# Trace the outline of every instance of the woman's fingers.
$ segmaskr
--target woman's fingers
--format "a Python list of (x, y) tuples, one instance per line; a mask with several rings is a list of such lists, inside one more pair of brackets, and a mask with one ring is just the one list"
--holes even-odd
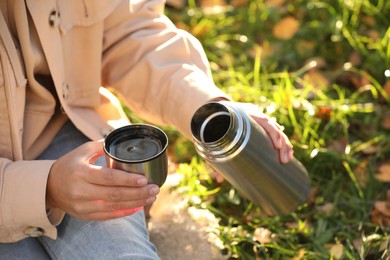
[(282, 163), (287, 163), (293, 159), (293, 147), (292, 145), (285, 134), (283, 133), (281, 134), (285, 136), (286, 137), (281, 139), (286, 142), (282, 145), (282, 146), (280, 150), (280, 159)]
[(88, 220), (99, 221), (110, 220), (127, 216), (131, 215), (143, 209), (143, 207), (139, 207), (137, 208), (132, 208), (114, 211), (112, 212), (95, 212), (88, 215), (87, 215), (85, 219)]
[(283, 163), (287, 163), (291, 160), (293, 159), (293, 147), (287, 136), (283, 131), (283, 127), (278, 124), (275, 120), (269, 118), (263, 117), (259, 117), (255, 115), (252, 115), (252, 118), (263, 127), (270, 137), (275, 149), (279, 150), (279, 154), (280, 160)]
[(271, 118), (263, 113), (261, 111), (256, 105), (249, 103), (236, 103), (238, 107), (242, 109), (256, 121), (268, 134), (275, 149), (279, 150), (279, 158), (282, 163), (287, 163), (293, 159), (293, 147), (287, 136), (283, 131), (284, 127), (278, 124), (274, 118)]
[(113, 169), (105, 167), (92, 165), (88, 165), (88, 169), (85, 170), (88, 171), (88, 174), (84, 174), (83, 177), (87, 182), (99, 185), (112, 186), (120, 186), (137, 187), (146, 185), (148, 182), (147, 178), (143, 175), (139, 174), (126, 172), (121, 170)]
[(100, 185), (88, 184), (89, 185), (84, 185), (83, 190), (76, 189), (69, 192), (71, 198), (77, 201), (82, 201), (101, 200), (105, 201), (114, 202), (137, 200), (141, 200), (156, 196), (160, 190), (158, 186), (153, 184), (146, 185), (142, 187), (138, 187), (136, 188), (132, 187), (112, 186), (104, 186)]
[(101, 142), (89, 142), (76, 149), (58, 159), (53, 165), (49, 175), (46, 194), (48, 208), (52, 207), (56, 207), (61, 209), (69, 214), (82, 219), (109, 219), (129, 215), (135, 213), (134, 208), (139, 208), (152, 203), (159, 192), (159, 187), (154, 184), (147, 184), (147, 179), (143, 175), (131, 173), (105, 167), (97, 166), (90, 164), (103, 154)]
[(129, 209), (140, 208), (144, 206), (152, 204), (156, 200), (155, 196), (145, 199), (126, 201), (105, 201), (101, 200), (89, 201), (81, 201), (75, 204), (73, 211), (69, 213), (76, 217), (84, 219), (91, 215), (99, 213), (111, 213), (119, 211), (125, 211)]
[(284, 136), (282, 135), (284, 134), (281, 127), (276, 123), (276, 121), (271, 119), (271, 118), (263, 116), (259, 116), (255, 114), (251, 114), (251, 117), (260, 125), (261, 125), (270, 137), (273, 144), (276, 149), (281, 149), (284, 144), (285, 143), (290, 141), (286, 140)]
[(87, 182), (95, 184), (110, 186), (122, 186), (137, 187), (146, 185), (148, 181), (146, 177), (140, 174), (130, 173), (124, 171), (101, 166), (92, 165), (96, 160), (104, 154), (102, 147), (102, 141), (98, 141), (94, 142), (89, 142), (80, 147), (80, 153), (85, 155), (80, 159), (83, 163), (84, 168), (78, 169), (83, 172), (82, 176)]

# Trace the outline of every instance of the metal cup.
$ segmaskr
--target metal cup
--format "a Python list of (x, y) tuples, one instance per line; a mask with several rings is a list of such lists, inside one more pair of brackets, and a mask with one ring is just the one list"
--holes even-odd
[(161, 187), (164, 183), (166, 179), (168, 170), (168, 162), (166, 149), (168, 145), (168, 137), (160, 128), (146, 124), (132, 124), (114, 130), (107, 135), (104, 141), (103, 148), (106, 154), (106, 159), (108, 167), (114, 168), (133, 173), (145, 175), (150, 183), (153, 183)]

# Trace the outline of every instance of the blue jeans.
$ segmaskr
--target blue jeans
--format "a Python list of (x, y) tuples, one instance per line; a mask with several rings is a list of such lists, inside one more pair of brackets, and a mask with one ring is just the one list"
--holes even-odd
[[(130, 216), (113, 220), (105, 221), (86, 221), (80, 220), (66, 214), (64, 219), (58, 227), (58, 238), (54, 240), (47, 237), (33, 238), (29, 238), (13, 243), (0, 243), (0, 259), (39, 259), (81, 259), (85, 260), (90, 259), (96, 260), (101, 259), (159, 259), (154, 245), (150, 242), (147, 228), (145, 222), (144, 212), (142, 210)], [(38, 159), (55, 159), (68, 152), (85, 142), (90, 140), (76, 129), (69, 120), (62, 128), (48, 148), (40, 155)], [(101, 165), (105, 163), (103, 156), (97, 163)]]

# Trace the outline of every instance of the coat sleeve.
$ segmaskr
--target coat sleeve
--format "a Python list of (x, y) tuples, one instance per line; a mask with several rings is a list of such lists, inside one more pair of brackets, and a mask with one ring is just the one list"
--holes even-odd
[(13, 242), (28, 237), (34, 237), (44, 235), (55, 239), (57, 235), (55, 226), (59, 224), (65, 214), (57, 209), (53, 209), (50, 213), (46, 211), (45, 201), (47, 180), (50, 169), (54, 161), (49, 160), (33, 161), (19, 161), (13, 162), (2, 157), (0, 160), (1, 201), (0, 208), (0, 242)]
[(200, 42), (188, 33), (175, 27), (169, 19), (163, 15), (164, 1), (160, 0), (137, 0), (135, 1), (125, 1), (105, 20), (104, 39), (103, 67), (102, 74), (103, 84), (112, 87), (122, 95), (131, 109), (140, 116), (153, 123), (173, 125), (186, 136), (190, 138), (190, 120), (196, 109), (208, 101), (219, 99), (231, 99), (216, 86), (212, 79), (208, 61)]

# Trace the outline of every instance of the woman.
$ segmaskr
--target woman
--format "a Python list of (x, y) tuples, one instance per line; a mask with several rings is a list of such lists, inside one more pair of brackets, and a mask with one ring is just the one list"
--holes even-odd
[[(190, 120), (197, 108), (211, 100), (231, 100), (228, 96), (214, 85), (205, 53), (197, 40), (186, 32), (177, 29), (163, 13), (164, 0), (115, 0), (111, 1), (75, 0), (1, 0), (0, 45), (1, 69), (0, 106), (0, 158), (1, 203), (0, 208), (0, 255), (5, 258), (42, 259), (108, 259), (119, 258), (142, 259), (159, 259), (155, 248), (149, 241), (142, 208), (155, 200), (159, 190), (158, 185), (148, 184), (143, 176), (107, 168), (97, 159), (103, 155), (101, 140), (110, 130), (129, 123), (118, 101), (107, 89), (114, 89), (135, 113), (152, 123), (173, 125), (186, 136), (190, 136)], [(292, 146), (278, 125), (255, 108), (249, 113), (265, 128), (280, 153), (281, 162), (285, 163), (292, 159)]]

